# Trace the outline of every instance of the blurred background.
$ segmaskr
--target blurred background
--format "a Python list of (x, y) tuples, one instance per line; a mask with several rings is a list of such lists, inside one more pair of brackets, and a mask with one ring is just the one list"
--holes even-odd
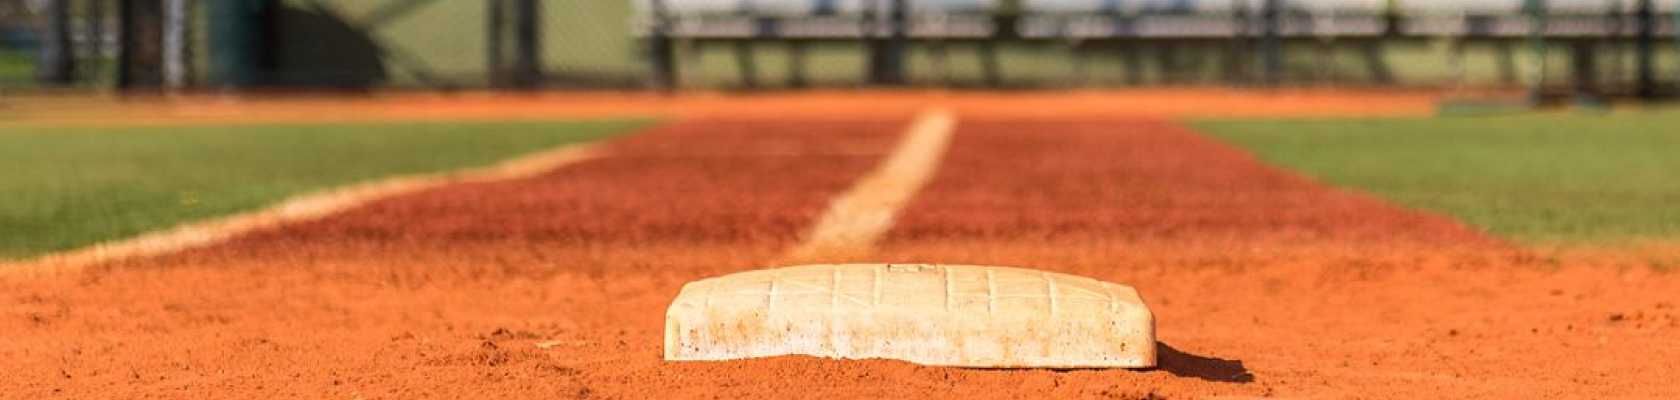
[(1521, 89), (1537, 95), (1657, 97), (1672, 94), (1680, 84), (1679, 0), (481, 0), (0, 0), (0, 91), (98, 90), (155, 91), (432, 89), (437, 90), (597, 88), (632, 89), (759, 89), (878, 86), (1045, 88), (1169, 85), (1298, 86), (1370, 86), (1463, 89)]
[[(1661, 360), (1680, 360), (1680, 156), (1680, 102), (1650, 101), (1680, 97), (1680, 0), (0, 0), (0, 342), (0, 398), (267, 397), (284, 395), (591, 398), (776, 397), (799, 391), (815, 397), (1290, 397), (1617, 398), (1680, 398), (1679, 372)], [(1162, 369), (1140, 373), (950, 370), (878, 363), (844, 364), (811, 359), (676, 367), (658, 358), (666, 306), (686, 281), (755, 267), (813, 261), (807, 248), (837, 249), (828, 261), (912, 261), (1026, 266), (1137, 285), (1160, 314)]]

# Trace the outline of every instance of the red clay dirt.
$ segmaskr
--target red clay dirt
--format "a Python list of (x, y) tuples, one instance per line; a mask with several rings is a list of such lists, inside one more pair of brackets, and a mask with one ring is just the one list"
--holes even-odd
[(382, 201), (325, 220), (268, 230), (215, 247), (44, 278), (0, 277), (0, 398), (287, 397), (330, 398), (1046, 398), (1418, 398), (1680, 398), (1672, 363), (1680, 358), (1680, 278), (1644, 270), (1555, 264), (1447, 219), (1392, 206), (1369, 196), (1324, 187), (1170, 123), (1132, 119), (1049, 120), (965, 114), (938, 176), (910, 205), (871, 261), (973, 262), (1037, 267), (1135, 284), (1158, 314), (1163, 366), (1154, 370), (983, 370), (924, 367), (890, 361), (840, 361), (798, 357), (715, 363), (666, 363), (660, 359), (663, 308), (687, 280), (765, 265), (793, 246), (831, 199), (882, 159), (909, 117), (879, 110), (880, 116), (860, 119), (699, 119), (672, 123), (614, 143), (608, 156), (525, 180), (460, 185)]
[(1680, 311), (1674, 308), (1680, 288), (1673, 276), (1576, 267), (1561, 268), (1452, 220), (1392, 206), (1366, 195), (1327, 188), (1300, 176), (1261, 164), (1253, 156), (1168, 123), (1144, 121), (989, 121), (966, 119), (939, 174), (906, 210), (883, 245), (881, 260), (900, 262), (930, 261), (1034, 266), (1136, 285), (1155, 311), (1163, 353), (1161, 370), (1147, 373), (1093, 372), (1087, 377), (1060, 376), (1070, 393), (1150, 393), (1170, 398), (1200, 398), (1213, 395), (1339, 398), (1673, 398), (1680, 395), (1671, 366), (1680, 354), (1670, 343), (1680, 337)]

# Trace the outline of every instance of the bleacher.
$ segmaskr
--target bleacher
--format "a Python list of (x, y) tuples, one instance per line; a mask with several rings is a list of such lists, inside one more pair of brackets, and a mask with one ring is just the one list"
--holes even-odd
[[(726, 41), (847, 41), (878, 42), (965, 41), (973, 42), (1092, 41), (1140, 42), (1327, 39), (1350, 40), (1399, 40), (1445, 38), (1464, 40), (1631, 40), (1646, 34), (1652, 40), (1669, 40), (1676, 34), (1675, 1), (1652, 0), (1651, 14), (1640, 14), (1641, 0), (638, 0), (634, 28), (639, 36), (656, 42), (673, 40)], [(871, 50), (871, 56), (900, 57), (888, 51)], [(675, 62), (673, 57), (654, 56), (655, 62)], [(656, 66), (656, 70), (671, 70), (670, 66)]]
[[(896, 2), (891, 0), (638, 0), (635, 26), (639, 35), (646, 36), (662, 33), (673, 37), (715, 39), (815, 39), (856, 38), (891, 35), (894, 28), (891, 20)], [(904, 3), (906, 34), (914, 38), (971, 38), (990, 37), (996, 30), (992, 18), (997, 12), (997, 0), (918, 0)]]

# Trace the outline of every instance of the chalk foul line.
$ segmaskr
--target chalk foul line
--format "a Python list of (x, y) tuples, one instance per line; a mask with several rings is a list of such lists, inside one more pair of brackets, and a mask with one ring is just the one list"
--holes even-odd
[(783, 257), (784, 261), (802, 261), (863, 256), (869, 254), (878, 238), (890, 229), (899, 213), (922, 187), (932, 178), (953, 135), (957, 117), (948, 109), (927, 110), (917, 116), (891, 154), (873, 171), (855, 183), (850, 189), (834, 199), (801, 243)]
[(72, 272), (91, 265), (149, 256), (154, 256), (214, 245), (253, 231), (286, 224), (315, 220), (383, 199), (459, 183), (484, 182), (525, 178), (598, 157), (603, 153), (596, 144), (587, 143), (564, 146), (519, 157), (489, 166), (437, 173), (403, 175), (306, 194), (286, 199), (263, 209), (188, 223), (170, 228), (21, 261), (0, 261), (0, 274), (48, 274)]

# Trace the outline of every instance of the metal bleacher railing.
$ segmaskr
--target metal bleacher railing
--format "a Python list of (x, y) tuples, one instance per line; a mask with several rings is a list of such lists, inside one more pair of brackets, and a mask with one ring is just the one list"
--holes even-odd
[[(885, 84), (902, 83), (902, 45), (908, 40), (986, 40), (997, 36), (998, 0), (797, 0), (638, 0), (633, 28), (639, 37), (648, 38), (655, 79), (666, 84), (675, 84), (676, 59), (671, 40), (743, 42), (766, 40), (791, 41), (796, 60), (802, 44), (825, 41), (866, 41), (871, 52), (868, 82)], [(754, 78), (749, 75), (743, 78), (749, 86), (754, 84)], [(801, 80), (802, 74), (796, 71), (791, 79)], [(752, 61), (746, 57), (736, 57), (744, 64)], [(742, 70), (751, 71), (753, 67), (743, 65)]]
[(130, 91), (161, 85), (177, 91), (217, 88), (347, 88), (410, 87), (430, 90), (572, 88), (747, 88), (874, 85), (1041, 87), (1162, 84), (1499, 86), (1646, 94), (1680, 92), (1680, 31), (1675, 30), (1680, 0), (620, 0), (310, 0), (35, 0), (0, 3), (0, 89), (121, 87)]
[[(893, 83), (901, 74), (905, 44), (938, 41), (984, 42), (982, 54), (997, 42), (1146, 42), (1223, 41), (1258, 59), (1267, 83), (1276, 81), (1286, 42), (1332, 38), (1347, 41), (1404, 41), (1447, 37), (1462, 41), (1524, 42), (1539, 53), (1550, 45), (1586, 43), (1588, 51), (1599, 42), (1639, 42), (1641, 62), (1648, 64), (1656, 42), (1671, 40), (1676, 33), (1676, 3), (1653, 0), (638, 0), (633, 25), (635, 34), (650, 44), (652, 69), (660, 83), (675, 84), (679, 74), (671, 44), (678, 41), (746, 42), (774, 41), (791, 42), (844, 40), (868, 43), (868, 67), (864, 82)], [(1572, 61), (1577, 68), (1595, 63), (1591, 59)], [(751, 57), (737, 57), (737, 63), (752, 63)], [(755, 67), (742, 65), (740, 70), (749, 71)], [(1578, 56), (1591, 58), (1591, 50)]]

